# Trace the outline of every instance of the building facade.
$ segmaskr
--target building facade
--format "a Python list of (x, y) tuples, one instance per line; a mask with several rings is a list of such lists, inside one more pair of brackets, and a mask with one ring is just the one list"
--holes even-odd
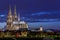
[(16, 6), (14, 8), (14, 15), (12, 15), (11, 6), (9, 6), (9, 13), (8, 11), (7, 21), (6, 30), (18, 30), (23, 29), (21, 30), (26, 29), (28, 29), (28, 26), (26, 22), (24, 21), (20, 21), (20, 13), (17, 17)]

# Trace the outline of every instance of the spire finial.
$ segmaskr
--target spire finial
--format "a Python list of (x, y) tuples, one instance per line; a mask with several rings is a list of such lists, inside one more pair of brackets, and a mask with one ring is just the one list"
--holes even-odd
[(11, 9), (11, 5), (9, 5), (9, 13), (7, 14), (12, 15), (11, 12), (12, 14)]
[(14, 11), (14, 15), (16, 15), (16, 6), (15, 4)]

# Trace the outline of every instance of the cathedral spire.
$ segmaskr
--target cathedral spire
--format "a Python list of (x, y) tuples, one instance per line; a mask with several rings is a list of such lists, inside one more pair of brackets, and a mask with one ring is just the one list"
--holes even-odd
[(9, 4), (9, 10), (7, 18), (7, 28), (5, 29), (9, 30), (10, 30), (10, 29), (12, 26), (11, 27), (12, 23), (12, 17), (11, 6)]
[(17, 15), (16, 10), (16, 6), (15, 4), (14, 11), (14, 20), (17, 20)]
[(9, 5), (8, 17), (9, 20), (10, 17), (12, 21), (12, 15), (11, 6)]
[(14, 15), (18, 15), (16, 13), (16, 6), (15, 4), (14, 11)]
[(18, 13), (18, 21), (20, 21), (20, 13)]
[(10, 4), (9, 7), (8, 17), (10, 15), (12, 15), (11, 8)]

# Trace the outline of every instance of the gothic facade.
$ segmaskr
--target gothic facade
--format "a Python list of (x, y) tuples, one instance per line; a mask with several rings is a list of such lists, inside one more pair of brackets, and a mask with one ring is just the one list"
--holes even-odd
[(9, 6), (9, 10), (7, 18), (7, 21), (6, 30), (15, 30), (24, 29), (22, 30), (27, 29), (28, 29), (28, 26), (26, 22), (24, 21), (20, 21), (20, 13), (17, 17), (16, 6), (14, 8), (14, 15), (12, 15), (11, 6)]

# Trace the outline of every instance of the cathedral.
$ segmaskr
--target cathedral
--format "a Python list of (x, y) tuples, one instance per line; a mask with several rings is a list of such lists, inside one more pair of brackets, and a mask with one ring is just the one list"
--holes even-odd
[(28, 29), (28, 26), (26, 22), (24, 21), (20, 21), (20, 15), (19, 13), (17, 17), (16, 6), (14, 8), (14, 12), (12, 16), (11, 6), (9, 6), (9, 10), (7, 18), (6, 30), (23, 30)]

